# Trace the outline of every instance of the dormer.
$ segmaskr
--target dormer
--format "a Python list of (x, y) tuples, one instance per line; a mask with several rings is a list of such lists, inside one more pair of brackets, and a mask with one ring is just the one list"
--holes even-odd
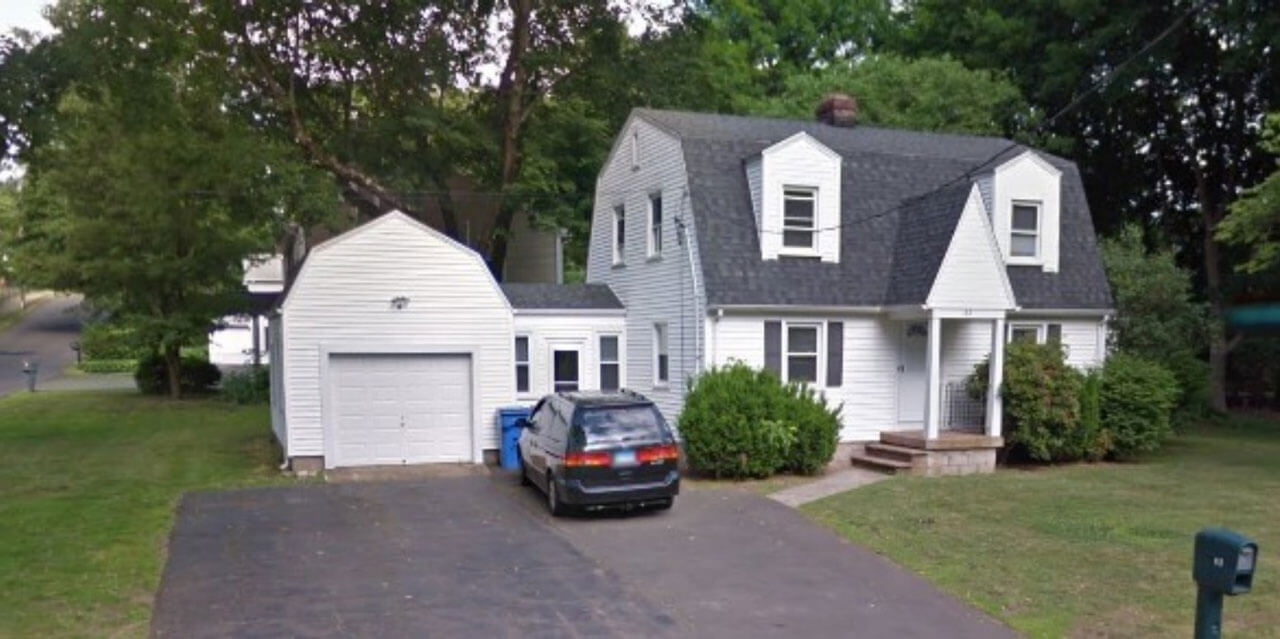
[(765, 149), (757, 156), (749, 159), (744, 165), (759, 236), (762, 259), (797, 258), (817, 259), (826, 262), (838, 262), (840, 257), (841, 156), (808, 134), (800, 132)]
[(1004, 260), (1009, 265), (1037, 266), (1048, 272), (1058, 272), (1061, 216), (1061, 171), (1033, 151), (1028, 151), (996, 167), (991, 178), (992, 225)]

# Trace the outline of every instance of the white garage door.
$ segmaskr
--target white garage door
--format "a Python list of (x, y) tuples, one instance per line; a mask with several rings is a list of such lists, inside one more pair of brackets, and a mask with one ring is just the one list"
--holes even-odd
[(336, 354), (330, 356), (329, 369), (332, 419), (331, 424), (335, 456), (332, 466), (351, 466), (470, 461), (472, 400), (470, 356), (463, 355), (388, 354)]

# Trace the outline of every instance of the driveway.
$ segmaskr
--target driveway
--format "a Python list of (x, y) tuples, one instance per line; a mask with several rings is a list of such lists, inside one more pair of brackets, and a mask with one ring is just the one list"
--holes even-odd
[(75, 361), (75, 354), (69, 346), (79, 338), (81, 326), (79, 315), (75, 312), (82, 299), (79, 295), (67, 296), (59, 295), (43, 301), (7, 330), (0, 334), (0, 397), (26, 388), (26, 380), (22, 369), (24, 360), (37, 362), (39, 366), (37, 390), (41, 382), (58, 376), (63, 368)]
[(706, 489), (686, 491), (671, 512), (552, 520), (544, 514), (538, 494), (506, 477), (470, 476), (407, 482), (337, 484), (189, 494), (182, 500), (153, 617), (153, 633), (158, 637), (503, 636), (701, 636), (1005, 637), (1013, 632), (869, 551), (843, 541), (787, 507), (746, 492)]

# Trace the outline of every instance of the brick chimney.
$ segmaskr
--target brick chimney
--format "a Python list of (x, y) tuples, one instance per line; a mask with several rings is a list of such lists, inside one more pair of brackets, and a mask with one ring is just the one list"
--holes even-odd
[(815, 112), (818, 121), (831, 126), (852, 127), (856, 125), (858, 110), (858, 104), (856, 98), (843, 93), (831, 93), (826, 96), (819, 105)]

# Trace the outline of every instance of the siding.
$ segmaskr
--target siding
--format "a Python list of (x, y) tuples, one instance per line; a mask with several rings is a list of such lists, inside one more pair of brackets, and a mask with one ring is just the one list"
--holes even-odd
[[(820, 386), (830, 405), (843, 404), (841, 412), (842, 429), (840, 435), (841, 442), (875, 439), (881, 431), (896, 428), (897, 335), (899, 324), (879, 316), (857, 315), (789, 315), (727, 314), (723, 318), (711, 320), (709, 351), (715, 352), (715, 365), (725, 365), (736, 359), (756, 369), (764, 366), (764, 321), (815, 322), (844, 321), (843, 384), (836, 388)], [(820, 379), (825, 381), (825, 365), (820, 365)]]
[(755, 157), (748, 161), (745, 166), (745, 172), (757, 229), (762, 228), (763, 221), (762, 220), (762, 161), (760, 157)]
[[(322, 349), (382, 351), (395, 349), (446, 352), (474, 349), (473, 367), (481, 384), (474, 390), (473, 453), (478, 463), (481, 449), (497, 448), (498, 439), (494, 422), (496, 410), (514, 399), (512, 316), (509, 306), (478, 255), (400, 214), (391, 213), (314, 249), (281, 308), (285, 325), (283, 361), (288, 456), (317, 456), (325, 454), (322, 397), (327, 381), (320, 378)], [(408, 308), (393, 310), (389, 300), (401, 296), (409, 298)]]
[(1067, 362), (1076, 368), (1085, 369), (1101, 365), (1106, 358), (1105, 329), (1102, 318), (1056, 318), (1044, 315), (1028, 316), (1010, 316), (1008, 324), (1039, 324), (1056, 323), (1062, 325), (1062, 342), (1068, 348)]
[[(629, 139), (617, 144), (598, 176), (587, 268), (587, 281), (608, 284), (626, 307), (625, 374), (628, 386), (653, 399), (670, 422), (675, 423), (681, 408), (686, 380), (700, 371), (705, 300), (696, 247), (691, 243), (681, 244), (675, 221), (680, 218), (687, 226), (690, 240), (697, 237), (687, 195), (687, 177), (680, 141), (648, 123), (633, 117), (622, 130), (627, 138), (632, 130), (638, 134), (637, 165), (633, 170)], [(655, 259), (646, 259), (646, 229), (649, 194), (661, 191), (663, 199), (663, 256)], [(669, 385), (654, 387), (653, 354), (653, 324), (662, 321), (668, 325)], [(613, 208), (621, 203), (626, 209), (626, 240), (624, 265), (612, 266)], [(695, 263), (691, 273), (690, 252)]]
[[(627, 387), (625, 316), (575, 315), (567, 313), (563, 315), (516, 315), (514, 323), (515, 336), (529, 336), (530, 346), (530, 389), (528, 393), (519, 393), (517, 403), (531, 403), (553, 391), (550, 355), (552, 348), (559, 345), (579, 348), (580, 390), (599, 390), (599, 335), (619, 335), (619, 354), (623, 359), (620, 369), (622, 386)], [(507, 374), (514, 379), (514, 368)]]
[[(287, 458), (287, 425), (285, 405), (284, 366), (279, 365), (269, 367), (272, 429), (277, 441), (286, 452)], [(271, 360), (281, 363), (281, 354), (283, 343), (283, 320), (278, 316), (273, 316), (269, 328), (269, 349)]]
[(942, 319), (941, 374), (943, 384), (963, 381), (973, 372), (974, 366), (988, 357), (990, 353), (992, 340), (992, 320), (970, 320)]
[(1040, 264), (1045, 272), (1057, 272), (1059, 263), (1060, 208), (1061, 190), (1061, 172), (1050, 165), (1033, 152), (1029, 151), (997, 167), (993, 173), (993, 226), (1003, 255), (1009, 256), (1009, 236), (1011, 228), (1012, 203), (1016, 200), (1035, 201), (1042, 203), (1040, 243), (1040, 257), (1037, 261), (1024, 258), (1008, 258), (1011, 262)]
[(976, 191), (970, 194), (943, 259), (927, 300), (928, 307), (937, 308), (964, 309), (992, 309), (1005, 310), (1015, 306), (1004, 264), (988, 223), (983, 213), (980, 196)]
[(784, 249), (782, 236), (784, 188), (791, 186), (817, 188), (816, 229), (829, 229), (817, 233), (815, 252), (824, 262), (839, 262), (841, 232), (829, 230), (839, 226), (841, 219), (841, 158), (815, 139), (805, 134), (798, 134), (765, 149), (762, 153), (762, 190), (760, 223), (758, 228), (763, 259), (777, 259), (780, 253), (795, 254), (796, 249)]

